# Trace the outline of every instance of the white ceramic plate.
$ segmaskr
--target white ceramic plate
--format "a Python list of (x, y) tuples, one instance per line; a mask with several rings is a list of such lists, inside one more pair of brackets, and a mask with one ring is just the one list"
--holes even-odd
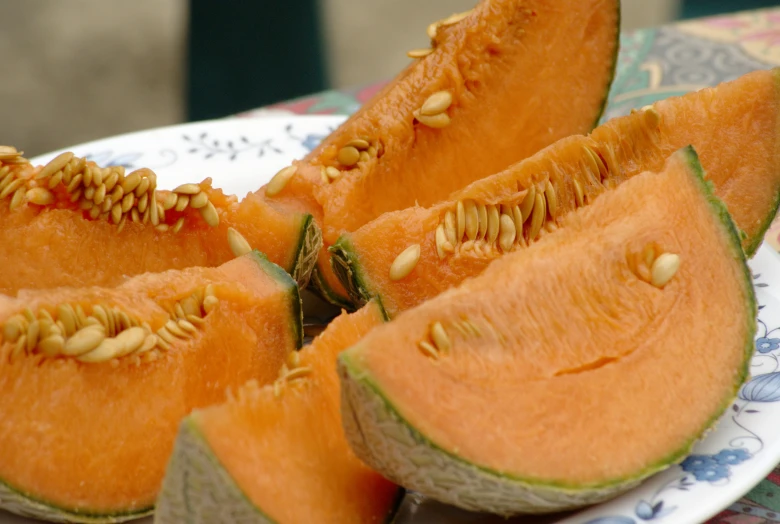
[[(636, 489), (612, 501), (574, 514), (510, 519), (519, 523), (638, 524), (644, 522), (663, 524), (689, 524), (703, 521), (732, 504), (765, 477), (780, 460), (780, 357), (780, 257), (771, 248), (763, 247), (751, 262), (760, 309), (756, 350), (751, 369), (753, 376), (718, 425), (683, 463), (653, 477)], [(307, 152), (342, 121), (344, 117), (283, 116), (210, 121), (162, 128), (110, 138), (68, 148), (81, 156), (87, 156), (102, 165), (123, 164), (129, 169), (147, 167), (156, 170), (160, 187), (171, 189), (180, 184), (212, 176), (215, 185), (241, 197), (266, 181), (279, 169)], [(497, 517), (467, 513), (440, 505), (409, 494), (396, 521), (404, 524), (439, 522), (457, 523), (508, 522)], [(0, 513), (0, 524), (29, 522), (25, 519)], [(32, 160), (43, 164), (58, 151)], [(648, 417), (648, 432), (656, 423)]]

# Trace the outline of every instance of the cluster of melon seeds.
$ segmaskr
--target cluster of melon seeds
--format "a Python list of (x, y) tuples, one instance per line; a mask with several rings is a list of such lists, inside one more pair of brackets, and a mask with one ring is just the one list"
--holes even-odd
[(628, 263), (633, 272), (642, 280), (658, 288), (663, 288), (675, 275), (680, 267), (681, 261), (680, 256), (674, 253), (665, 252), (656, 244), (648, 244), (643, 248), (641, 252), (628, 253)]
[(414, 49), (407, 52), (407, 56), (414, 59), (424, 58), (433, 52), (436, 45), (435, 40), (439, 27), (444, 27), (455, 24), (463, 20), (473, 12), (473, 9), (471, 10), (459, 13), (455, 13), (445, 18), (432, 23), (427, 28), (426, 33), (431, 41), (431, 48)]
[(420, 108), (413, 113), (416, 120), (427, 127), (436, 128), (443, 128), (449, 125), (451, 121), (447, 112), (453, 101), (453, 95), (448, 91), (445, 90), (436, 92), (429, 96)]
[(58, 199), (65, 199), (77, 207), (93, 220), (105, 220), (117, 225), (118, 231), (123, 229), (127, 221), (144, 224), (149, 223), (160, 231), (181, 231), (186, 217), (181, 216), (166, 223), (166, 211), (182, 212), (188, 207), (199, 210), (202, 217), (209, 226), (216, 227), (219, 223), (219, 216), (215, 207), (209, 200), (208, 195), (199, 184), (184, 184), (171, 191), (157, 191), (157, 175), (149, 169), (142, 169), (126, 174), (123, 166), (100, 167), (69, 152), (60, 154), (39, 170), (33, 169), (20, 153), (13, 157), (14, 148), (0, 145), (0, 200), (10, 198), (9, 210), (14, 210), (26, 203), (38, 206), (59, 206)]
[(450, 339), (445, 330), (441, 322), (435, 322), (429, 326), (428, 337), (418, 342), (418, 347), (422, 353), (431, 358), (438, 359), (442, 353), (446, 354), (451, 349), (452, 345)]
[(38, 355), (49, 358), (64, 357), (73, 358), (84, 363), (101, 363), (128, 356), (134, 357), (136, 364), (157, 359), (162, 351), (168, 351), (176, 341), (189, 339), (198, 332), (198, 328), (205, 320), (205, 316), (215, 308), (219, 303), (212, 285), (208, 285), (173, 305), (168, 322), (154, 332), (150, 326), (115, 306), (103, 305), (91, 305), (88, 312), (80, 305), (62, 304), (51, 310), (42, 307), (37, 313), (28, 308), (7, 320), (2, 327), (3, 343), (12, 345), (10, 356), (11, 362), (23, 354)]
[(292, 351), (288, 356), (287, 361), (281, 368), (278, 377), (273, 384), (273, 392), (275, 398), (279, 398), (282, 394), (286, 385), (292, 382), (307, 378), (312, 372), (312, 368), (308, 366), (301, 366), (298, 351)]

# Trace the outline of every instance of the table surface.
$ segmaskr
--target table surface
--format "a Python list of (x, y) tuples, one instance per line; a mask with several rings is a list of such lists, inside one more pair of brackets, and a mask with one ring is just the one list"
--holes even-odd
[[(621, 48), (617, 69), (604, 119), (626, 114), (631, 110), (659, 100), (734, 79), (750, 71), (780, 66), (780, 7), (683, 22), (660, 27), (629, 32), (621, 35)], [(780, 466), (743, 498), (709, 521), (714, 524), (780, 524)], [(385, 82), (359, 88), (329, 91), (249, 111), (236, 116), (255, 116), (279, 111), (300, 114), (351, 114), (376, 93)], [(780, 252), (780, 218), (777, 218), (764, 240)]]

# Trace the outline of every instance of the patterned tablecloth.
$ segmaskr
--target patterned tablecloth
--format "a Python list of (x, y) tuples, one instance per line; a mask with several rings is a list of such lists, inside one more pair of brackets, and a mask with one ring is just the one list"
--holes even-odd
[[(780, 66), (780, 7), (684, 22), (652, 29), (640, 30), (621, 34), (621, 48), (616, 75), (604, 119), (626, 114), (633, 108), (640, 107), (655, 101), (734, 79), (752, 70)], [(749, 493), (709, 522), (716, 524), (780, 524), (780, 466)], [(273, 111), (281, 111), (304, 114), (351, 114), (376, 93), (384, 83), (379, 83), (367, 87), (322, 93), (243, 113), (238, 116), (252, 116)], [(780, 251), (780, 214), (764, 238), (774, 248)]]

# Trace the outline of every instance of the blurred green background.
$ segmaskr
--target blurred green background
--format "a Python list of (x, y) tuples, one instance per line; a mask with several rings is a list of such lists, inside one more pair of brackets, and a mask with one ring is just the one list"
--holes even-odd
[[(191, 120), (219, 117), (325, 89), (362, 85), (391, 77), (409, 62), (405, 50), (428, 45), (424, 30), (429, 22), (472, 7), (476, 0), (223, 0), (0, 0), (0, 47), (6, 51), (5, 81), (0, 84), (0, 110), (6, 122), (0, 143), (17, 145), (31, 155), (110, 135)], [(779, 5), (779, 0), (623, 0), (623, 30), (659, 25), (673, 20)]]

